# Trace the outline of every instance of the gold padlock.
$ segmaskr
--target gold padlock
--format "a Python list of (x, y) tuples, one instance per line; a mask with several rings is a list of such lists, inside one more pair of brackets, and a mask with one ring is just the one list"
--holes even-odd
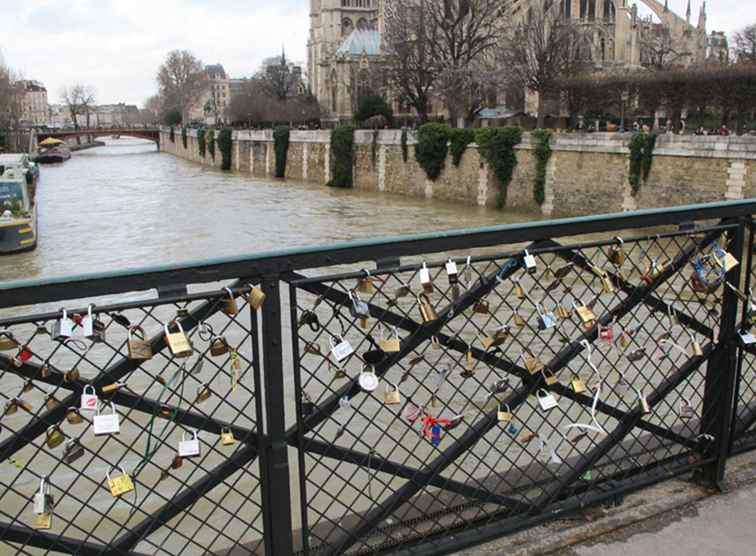
[(602, 282), (602, 286), (604, 293), (615, 293), (616, 289), (612, 280), (610, 276), (606, 273), (601, 277)]
[(367, 276), (358, 280), (356, 288), (359, 293), (370, 294), (373, 292), (374, 288), (373, 279), (369, 276)]
[(397, 405), (401, 403), (401, 397), (399, 389), (397, 385), (392, 384), (390, 388), (387, 384), (384, 394), (384, 403), (387, 405)]
[(503, 423), (509, 423), (512, 419), (512, 413), (510, 407), (506, 404), (499, 404), (497, 414), (497, 418), (498, 422)]
[(196, 403), (200, 403), (208, 400), (211, 396), (211, 391), (208, 385), (203, 385), (197, 389)]
[(78, 409), (74, 407), (72, 407), (67, 410), (66, 414), (66, 418), (69, 424), (73, 424), (74, 425), (83, 423), (83, 418), (80, 413)]
[(51, 529), (52, 525), (52, 512), (46, 512), (45, 513), (37, 514), (35, 518), (34, 525), (34, 529), (39, 530), (47, 530)]
[(572, 388), (575, 393), (579, 394), (583, 393), (587, 391), (587, 387), (581, 377), (575, 374), (571, 383)]
[(230, 288), (224, 288), (228, 294), (228, 296), (224, 298), (222, 304), (221, 309), (224, 314), (231, 316), (237, 315), (239, 311), (237, 303), (233, 293)]
[(180, 322), (179, 321), (175, 321), (178, 331), (174, 333), (170, 332), (168, 324), (164, 325), (165, 340), (173, 356), (181, 358), (190, 356), (194, 351), (188, 338), (184, 332)]
[(618, 267), (622, 266), (625, 262), (626, 258), (626, 255), (623, 248), (624, 241), (620, 238), (615, 238), (620, 243), (617, 245), (613, 245), (609, 248), (608, 255), (609, 261), (614, 265)]
[(46, 438), (46, 443), (49, 448), (53, 449), (61, 445), (65, 441), (65, 437), (61, 430), (56, 426), (52, 426), (47, 429)]
[(47, 396), (45, 403), (47, 410), (51, 411), (53, 410), (60, 405), (60, 403), (52, 394)]
[(120, 469), (121, 474), (116, 476), (111, 479), (109, 473), (107, 475), (107, 481), (109, 489), (113, 497), (119, 497), (134, 490), (134, 485), (131, 478), (122, 467)]
[(587, 326), (592, 324), (596, 321), (596, 317), (592, 310), (587, 306), (581, 303), (582, 304), (578, 306), (573, 303), (576, 311), (579, 317), (583, 324)]
[(247, 300), (250, 306), (255, 310), (259, 310), (263, 304), (266, 298), (266, 294), (258, 287), (252, 287), (247, 297)]
[(64, 374), (64, 382), (68, 383), (77, 382), (80, 378), (80, 373), (78, 368), (74, 368)]
[(497, 329), (490, 335), (486, 337), (482, 340), (482, 344), (486, 350), (490, 349), (492, 347), (496, 347), (500, 345), (505, 342), (508, 336), (510, 331), (509, 327), (505, 325)]
[(466, 370), (470, 372), (474, 371), (474, 360), (472, 350), (470, 345), (468, 343), (468, 348), (465, 355), (466, 359)]
[(16, 405), (22, 409), (30, 413), (34, 412), (33, 411), (33, 407), (31, 403), (21, 398), (16, 398), (14, 401)]
[(235, 445), (235, 438), (232, 431), (226, 428), (221, 431), (221, 445), (225, 446)]
[(544, 378), (546, 385), (551, 386), (558, 384), (559, 381), (557, 376), (553, 372), (546, 368), (544, 368), (541, 372)]
[(139, 326), (133, 326), (128, 329), (128, 341), (127, 339), (128, 357), (130, 360), (141, 361), (145, 361), (150, 359), (153, 357), (153, 353), (151, 345), (148, 341), (146, 341), (143, 329)]
[(11, 351), (16, 349), (19, 347), (19, 343), (15, 339), (12, 333), (8, 330), (0, 331), (0, 351)]
[(572, 315), (570, 311), (560, 303), (558, 303), (556, 309), (556, 313), (559, 318), (565, 320), (571, 318)]
[(229, 352), (229, 347), (227, 342), (225, 338), (221, 336), (217, 336), (211, 339), (210, 346), (210, 354), (213, 356), (221, 356)]
[(541, 360), (536, 356), (529, 352), (523, 356), (524, 361), (527, 370), (533, 375), (537, 374), (543, 370), (545, 366)]
[(527, 297), (526, 293), (519, 280), (516, 283), (515, 290), (515, 294), (518, 299), (524, 299)]
[(17, 413), (18, 409), (18, 403), (16, 399), (12, 399), (5, 403), (4, 416), (9, 416)]
[(401, 341), (398, 335), (390, 338), (383, 340), (379, 342), (379, 347), (386, 353), (398, 353), (401, 349)]
[(526, 326), (526, 322), (524, 318), (517, 312), (515, 312), (514, 315), (514, 322), (516, 326), (521, 328)]
[(422, 294), (416, 298), (419, 306), (422, 318), (424, 323), (428, 323), (437, 320), (438, 318), (437, 314), (434, 308), (431, 304), (426, 294)]

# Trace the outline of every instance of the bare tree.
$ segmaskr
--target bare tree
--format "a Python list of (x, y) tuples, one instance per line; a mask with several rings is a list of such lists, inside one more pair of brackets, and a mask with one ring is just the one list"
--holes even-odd
[(96, 98), (94, 90), (91, 86), (87, 86), (80, 84), (76, 84), (61, 89), (60, 96), (61, 100), (68, 108), (70, 116), (75, 128), (79, 129), (79, 116), (86, 116), (86, 127), (90, 127), (90, 118), (92, 109), (95, 106)]
[(433, 55), (433, 50), (437, 42), (437, 36), (440, 30), (431, 20), (429, 12), (429, 4), (434, 0), (397, 0), (388, 4), (385, 20), (384, 45), (387, 57), (386, 73), (390, 84), (399, 100), (415, 109), (422, 124), (428, 120), (428, 110), (432, 88), (439, 74)]
[(692, 55), (691, 51), (677, 49), (671, 35), (671, 31), (666, 27), (660, 27), (655, 29), (653, 33), (644, 36), (640, 43), (641, 63), (650, 69), (659, 70), (666, 69), (675, 65), (679, 66), (683, 65), (686, 58)]
[(506, 30), (500, 53), (500, 61), (507, 71), (512, 84), (538, 94), (537, 124), (540, 129), (545, 125), (545, 101), (548, 94), (559, 94), (559, 81), (575, 72), (580, 64), (580, 45), (581, 33), (569, 18), (563, 17), (559, 9), (559, 3), (554, 3), (550, 0), (535, 0), (522, 20), (509, 26)]
[(269, 95), (285, 102), (289, 97), (297, 94), (301, 81), (301, 74), (296, 73), (289, 64), (283, 50), (281, 56), (273, 58), (268, 65), (261, 69), (256, 76), (258, 80), (267, 90)]
[(753, 24), (746, 27), (734, 35), (735, 43), (735, 53), (736, 59), (740, 62), (756, 63), (756, 24)]
[(181, 113), (183, 122), (188, 122), (188, 112), (191, 105), (196, 102), (207, 86), (208, 78), (201, 61), (190, 52), (185, 50), (174, 50), (169, 53), (165, 61), (158, 70), (157, 79), (161, 96), (173, 104)]
[(302, 95), (290, 96), (285, 101), (270, 93), (269, 84), (254, 77), (245, 83), (241, 92), (232, 98), (229, 110), (229, 116), (232, 122), (250, 125), (267, 125), (279, 123), (304, 123), (319, 119), (320, 115), (318, 101), (310, 95)]

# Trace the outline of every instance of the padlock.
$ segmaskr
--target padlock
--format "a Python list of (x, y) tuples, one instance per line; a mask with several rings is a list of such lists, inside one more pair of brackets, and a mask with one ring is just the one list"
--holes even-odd
[(322, 352), (319, 344), (312, 342), (305, 342), (304, 352), (309, 354), (318, 355), (322, 356)]
[(431, 442), (434, 447), (438, 447), (442, 439), (442, 428), (440, 424), (437, 423), (431, 426)]
[(571, 386), (573, 390), (576, 394), (580, 394), (587, 391), (587, 386), (579, 375), (574, 375), (571, 382)]
[(420, 294), (422, 295), (417, 297), (417, 300), (422, 318), (424, 323), (429, 323), (439, 319), (434, 307), (431, 304), (426, 294)]
[(378, 386), (380, 381), (373, 368), (371, 367), (364, 367), (360, 374), (358, 378), (358, 382), (363, 391), (372, 392), (376, 390)]
[(83, 423), (83, 418), (81, 414), (77, 408), (72, 407), (67, 410), (66, 415), (66, 419), (69, 424), (75, 425)]
[(615, 338), (614, 331), (614, 324), (615, 323), (611, 322), (605, 326), (599, 323), (598, 330), (599, 330), (598, 335), (600, 341), (607, 343), (613, 343)]
[(94, 305), (89, 305), (87, 314), (82, 321), (82, 333), (85, 338), (95, 343), (102, 343), (106, 341), (106, 326), (102, 321), (94, 317), (92, 310)]
[(726, 273), (730, 272), (733, 269), (738, 266), (739, 262), (736, 257), (734, 257), (730, 252), (725, 252), (724, 257), (720, 261)]
[(127, 341), (128, 355), (129, 360), (144, 361), (151, 359), (153, 355), (153, 351), (150, 343), (146, 341), (143, 329), (139, 326), (133, 326), (128, 329), (128, 337)]
[(365, 277), (361, 278), (357, 281), (356, 288), (360, 293), (368, 294), (372, 294), (374, 289), (374, 285), (372, 279), (369, 274)]
[(109, 472), (106, 472), (106, 476), (109, 489), (113, 497), (119, 497), (130, 492), (134, 491), (134, 485), (132, 480), (124, 468), (119, 466), (120, 474), (111, 478)]
[(81, 397), (80, 409), (85, 410), (89, 410), (93, 411), (97, 409), (98, 405), (98, 397), (93, 386), (91, 385), (86, 385), (83, 390)]
[(521, 328), (526, 326), (526, 322), (524, 318), (518, 313), (520, 312), (515, 312), (513, 316), (513, 319), (516, 326)]
[(542, 310), (540, 304), (536, 304), (536, 308), (539, 316), (538, 319), (538, 326), (539, 330), (543, 331), (551, 329), (557, 327), (557, 318), (553, 312), (546, 312)]
[(545, 366), (541, 360), (536, 356), (529, 352), (527, 354), (523, 354), (523, 357), (526, 368), (530, 373), (532, 375), (537, 374), (543, 370)]
[(4, 409), (4, 415), (9, 416), (17, 413), (18, 409), (18, 403), (16, 399), (13, 399), (6, 402)]
[(60, 402), (51, 394), (46, 397), (45, 405), (47, 409), (47, 410), (51, 411), (53, 410), (60, 405)]
[(51, 487), (45, 476), (40, 479), (39, 490), (35, 493), (33, 501), (33, 512), (38, 515), (43, 514), (51, 514), (54, 507), (54, 498), (51, 492)]
[(80, 378), (80, 372), (78, 368), (74, 368), (64, 373), (64, 382), (69, 383), (77, 382)]
[(426, 263), (423, 263), (422, 267), (419, 272), (420, 283), (424, 292), (428, 294), (433, 293), (434, 288), (429, 269), (427, 267)]
[(164, 324), (164, 330), (165, 340), (173, 356), (182, 358), (190, 356), (194, 351), (188, 338), (184, 332), (181, 324), (179, 321), (175, 321), (178, 331), (174, 333), (170, 333), (168, 324)]
[(107, 414), (101, 413), (100, 408), (96, 408), (96, 412), (93, 418), (93, 427), (95, 436), (114, 434), (118, 434), (120, 431), (120, 423), (119, 416), (112, 401), (109, 405), (112, 413)]
[(237, 303), (234, 295), (231, 289), (227, 287), (223, 289), (227, 292), (228, 296), (223, 298), (221, 309), (223, 313), (229, 316), (235, 316), (239, 311)]
[(401, 402), (401, 396), (398, 385), (393, 384), (389, 385), (387, 384), (385, 389), (384, 396), (384, 403), (387, 405), (399, 405)]
[(627, 354), (627, 359), (632, 362), (636, 362), (640, 361), (645, 358), (646, 354), (644, 348), (639, 348)]
[(63, 461), (68, 464), (72, 464), (73, 463), (84, 455), (85, 451), (83, 447), (77, 439), (70, 439), (66, 441), (64, 449)]
[(457, 285), (459, 281), (459, 277), (457, 263), (451, 259), (449, 259), (445, 266), (449, 283), (451, 286)]
[(336, 336), (330, 336), (329, 341), (331, 348), (331, 353), (339, 366), (354, 353), (354, 349), (349, 341)]
[(701, 344), (691, 335), (691, 339), (692, 349), (693, 355), (697, 357), (702, 357), (704, 354)]
[(211, 339), (210, 344), (210, 354), (215, 357), (224, 355), (228, 353), (230, 349), (227, 342), (225, 338), (221, 336), (216, 336)]
[(683, 400), (680, 402), (679, 413), (681, 420), (689, 420), (695, 417), (695, 410), (690, 404), (687, 400)]
[(258, 287), (251, 287), (250, 291), (247, 297), (247, 301), (251, 307), (255, 310), (259, 310), (263, 304), (266, 298), (266, 294)]
[(105, 394), (109, 394), (119, 390), (125, 386), (125, 384), (121, 382), (115, 382), (117, 383), (113, 383), (103, 386), (102, 389), (102, 393)]
[(205, 384), (197, 388), (197, 393), (195, 403), (201, 403), (208, 400), (211, 396), (211, 390), (209, 385)]
[(64, 435), (58, 426), (52, 426), (47, 429), (46, 436), (46, 443), (49, 448), (53, 449), (61, 445), (65, 441), (65, 437)]
[(390, 337), (386, 339), (379, 342), (379, 347), (386, 353), (396, 353), (400, 352), (401, 348), (401, 340), (398, 335), (396, 328), (394, 328), (394, 334)]
[(559, 383), (559, 379), (552, 371), (545, 367), (541, 372), (544, 378), (545, 384), (549, 386), (553, 386)]
[(180, 469), (183, 465), (183, 458), (177, 454), (176, 454), (171, 462), (170, 469), (175, 470)]
[(518, 299), (526, 299), (527, 295), (519, 279), (516, 281), (515, 290), (515, 294)]
[(469, 343), (467, 346), (467, 350), (465, 354), (466, 366), (466, 370), (471, 373), (474, 369), (474, 359), (472, 351), (472, 347)]
[(222, 446), (229, 446), (234, 445), (236, 441), (233, 433), (229, 428), (223, 428), (220, 437)]
[(24, 393), (28, 393), (32, 391), (33, 391), (34, 387), (33, 381), (31, 380), (27, 380), (22, 388), (21, 392)]
[(30, 413), (32, 413), (33, 412), (33, 408), (32, 404), (25, 400), (21, 398), (16, 398), (14, 401), (15, 405), (16, 405), (20, 408)]
[(498, 422), (506, 424), (510, 423), (512, 419), (512, 413), (510, 408), (508, 404), (504, 403), (500, 403), (498, 407), (497, 414), (497, 418)]
[(19, 347), (19, 343), (15, 339), (11, 331), (7, 330), (2, 330), (0, 333), (0, 351), (13, 351)]
[(349, 308), (351, 316), (355, 318), (366, 319), (370, 317), (370, 312), (368, 304), (360, 299), (357, 293), (350, 291), (349, 294), (350, 304)]
[(34, 529), (39, 530), (48, 530), (52, 528), (52, 513), (43, 513), (36, 515), (34, 523)]
[(748, 346), (756, 344), (756, 336), (752, 333), (742, 330), (739, 334), (740, 339), (744, 346)]
[(616, 288), (612, 279), (607, 273), (604, 273), (601, 279), (603, 292), (606, 293), (611, 294), (616, 292)]
[(197, 457), (200, 456), (200, 445), (197, 432), (195, 429), (191, 434), (191, 438), (187, 439), (187, 435), (186, 432), (182, 433), (182, 438), (179, 442), (178, 447), (178, 455), (183, 458)]
[(473, 308), (473, 312), (479, 314), (488, 314), (490, 311), (490, 304), (488, 300), (479, 300), (474, 304)]
[(587, 326), (592, 326), (595, 321), (596, 321), (596, 317), (592, 310), (586, 305), (582, 304), (578, 305), (573, 301), (573, 306), (575, 309), (578, 316), (583, 324)]
[(528, 250), (524, 250), (523, 263), (526, 271), (530, 274), (534, 274), (537, 270), (537, 266), (535, 257), (528, 252)]
[(542, 410), (547, 411), (552, 409), (558, 406), (558, 402), (554, 396), (549, 392), (543, 389), (539, 389), (536, 394), (537, 399), (540, 406)]
[(486, 350), (490, 349), (492, 347), (497, 347), (504, 343), (509, 335), (510, 331), (510, 327), (506, 325), (500, 327), (493, 331), (493, 333), (486, 337), (482, 340), (482, 344)]
[(53, 326), (53, 330), (51, 334), (53, 340), (62, 342), (72, 337), (74, 324), (72, 320), (68, 318), (67, 310), (62, 308), (62, 317), (56, 321)]
[(691, 275), (690, 280), (691, 287), (695, 293), (708, 294), (712, 288), (708, 287), (704, 281), (701, 278), (698, 273), (694, 270)]
[(625, 252), (623, 248), (624, 242), (621, 238), (617, 237), (618, 244), (610, 246), (608, 253), (608, 257), (610, 262), (617, 267), (621, 266), (625, 263), (626, 257)]
[(639, 391), (638, 390), (639, 404), (642, 414), (646, 415), (651, 413), (651, 407), (644, 393)]
[(564, 320), (570, 319), (572, 315), (571, 316), (571, 311), (569, 311), (561, 302), (557, 304), (556, 311), (557, 316), (561, 319)]

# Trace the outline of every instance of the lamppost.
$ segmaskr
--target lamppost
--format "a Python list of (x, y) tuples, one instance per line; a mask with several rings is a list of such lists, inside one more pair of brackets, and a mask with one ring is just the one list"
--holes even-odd
[(625, 133), (625, 105), (629, 98), (629, 93), (624, 89), (621, 94), (621, 116), (620, 129), (620, 133)]

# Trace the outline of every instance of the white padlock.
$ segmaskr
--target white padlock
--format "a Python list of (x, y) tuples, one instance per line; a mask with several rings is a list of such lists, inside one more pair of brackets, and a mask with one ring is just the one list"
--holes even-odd
[(90, 340), (95, 343), (100, 343), (105, 342), (106, 336), (106, 329), (104, 323), (96, 318), (94, 316), (92, 312), (93, 306), (91, 303), (88, 307), (88, 311), (87, 315), (83, 317), (81, 324), (82, 328), (82, 334), (85, 338)]
[(186, 432), (182, 434), (182, 439), (179, 443), (178, 448), (178, 455), (181, 457), (196, 457), (200, 456), (200, 445), (197, 432), (196, 430), (192, 432), (192, 438), (187, 439)]
[(119, 417), (115, 407), (112, 403), (109, 403), (112, 413), (108, 414), (101, 414), (99, 406), (96, 410), (96, 414), (93, 418), (94, 435), (118, 434), (120, 431), (120, 426)]
[(456, 262), (451, 259), (449, 259), (446, 264), (445, 267), (448, 277), (449, 283), (453, 285), (458, 283), (458, 268)]
[(534, 274), (537, 269), (537, 265), (535, 257), (528, 252), (528, 250), (524, 250), (524, 256), (523, 260), (526, 271), (530, 274)]
[(740, 334), (741, 341), (742, 341), (744, 345), (749, 346), (747, 345), (752, 345), (756, 343), (756, 336), (754, 336), (754, 334), (750, 332), (742, 331)]
[(74, 324), (72, 320), (68, 318), (67, 310), (62, 308), (62, 318), (54, 322), (52, 336), (53, 340), (60, 341), (65, 341), (73, 335), (73, 330)]
[(536, 394), (540, 406), (542, 410), (547, 411), (552, 409), (558, 406), (558, 402), (554, 396), (549, 392), (540, 388)]
[(348, 340), (344, 340), (340, 337), (332, 336), (329, 340), (331, 347), (331, 352), (337, 363), (341, 363), (354, 353), (354, 349)]
[(81, 410), (88, 410), (93, 411), (97, 409), (99, 400), (94, 387), (90, 385), (86, 385), (83, 390), (81, 397), (81, 404), (80, 406)]
[(419, 278), (421, 285), (423, 289), (426, 293), (432, 293), (434, 289), (433, 284), (430, 273), (430, 271), (427, 267), (425, 262), (422, 267), (419, 271)]
[(367, 368), (363, 369), (358, 379), (360, 386), (363, 390), (367, 392), (371, 392), (375, 391), (378, 387), (380, 381), (373, 368), (371, 367), (368, 371)]

